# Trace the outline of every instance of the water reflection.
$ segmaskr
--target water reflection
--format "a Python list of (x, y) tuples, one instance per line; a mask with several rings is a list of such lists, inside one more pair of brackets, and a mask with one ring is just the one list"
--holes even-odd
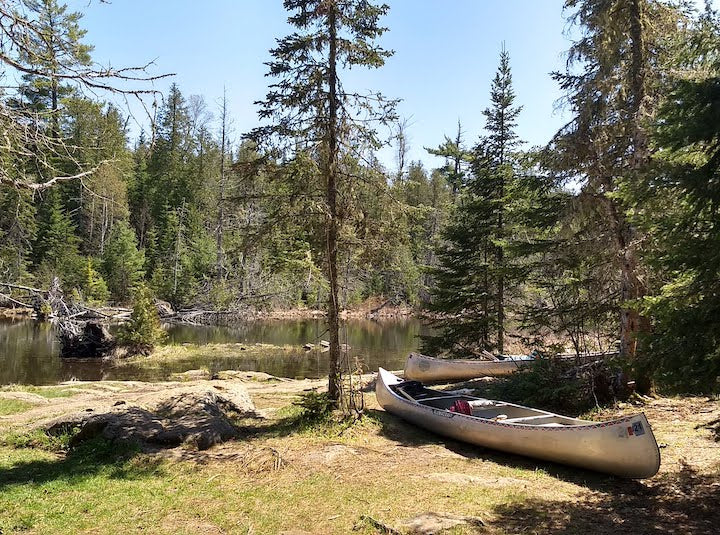
[[(167, 380), (171, 374), (204, 367), (213, 372), (230, 369), (237, 370), (260, 371), (283, 377), (319, 377), (327, 374), (327, 354), (317, 350), (305, 352), (301, 345), (329, 338), (323, 320), (290, 320), (258, 321), (239, 324), (230, 327), (174, 325), (167, 327), (171, 344), (262, 343), (297, 348), (290, 351), (271, 352), (261, 357), (244, 356), (241, 351), (231, 357), (214, 355), (211, 345), (198, 356), (163, 364), (158, 368), (149, 370), (133, 365), (116, 366), (111, 362), (59, 359), (59, 346), (54, 328), (49, 324), (26, 320), (21, 321), (1, 320), (0, 325), (0, 384), (16, 383), (27, 384), (51, 384), (70, 379), (87, 380)], [(418, 348), (420, 335), (426, 329), (415, 319), (393, 321), (349, 320), (341, 332), (341, 339), (349, 344), (348, 358), (352, 363), (359, 362), (365, 370), (375, 370), (379, 366), (395, 369), (401, 368), (408, 353)]]

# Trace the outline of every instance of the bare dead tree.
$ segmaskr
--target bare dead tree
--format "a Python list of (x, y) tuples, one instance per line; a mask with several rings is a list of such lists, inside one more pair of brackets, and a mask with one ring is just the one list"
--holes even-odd
[[(138, 67), (118, 68), (91, 62), (86, 65), (64, 60), (62, 53), (44, 58), (42, 48), (34, 44), (43, 43), (54, 50), (70, 52), (75, 45), (68, 37), (61, 34), (52, 37), (52, 44), (26, 0), (0, 0), (0, 77), (7, 79), (21, 75), (39, 76), (70, 85), (82, 94), (101, 95), (113, 95), (122, 99), (129, 105), (131, 99), (139, 102), (148, 117), (152, 119), (152, 103), (159, 93), (152, 86), (153, 82), (168, 77), (172, 74), (149, 75), (152, 62)], [(53, 110), (39, 111), (18, 105), (12, 86), (5, 86), (0, 94), (0, 184), (38, 192), (48, 189), (61, 182), (84, 179), (112, 160), (106, 161), (91, 166), (75, 158), (78, 147), (73, 146), (53, 128)], [(57, 161), (71, 162), (77, 172), (66, 173), (58, 168)], [(31, 166), (21, 165), (29, 159), (35, 163)], [(43, 66), (52, 63), (52, 69)]]

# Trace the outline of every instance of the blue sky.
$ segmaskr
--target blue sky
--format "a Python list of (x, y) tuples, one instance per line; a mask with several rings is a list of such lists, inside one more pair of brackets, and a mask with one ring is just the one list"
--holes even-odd
[[(423, 146), (437, 146), (446, 134), (452, 135), (460, 118), (469, 144), (474, 143), (484, 126), (482, 111), (488, 104), (489, 89), (503, 41), (510, 54), (518, 105), (524, 106), (517, 125), (521, 138), (531, 144), (545, 144), (564, 121), (555, 106), (560, 93), (548, 73), (563, 68), (569, 43), (561, 0), (386, 0), (391, 10), (383, 22), (389, 29), (381, 44), (396, 51), (381, 70), (352, 72), (351, 86), (382, 91), (386, 96), (403, 99), (397, 112), (410, 120), (410, 160), (421, 160), (430, 168), (442, 163), (425, 152)], [(281, 0), (152, 0), (115, 0), (110, 4), (73, 0), (69, 7), (84, 11), (83, 27), (88, 30), (86, 41), (96, 47), (93, 56), (96, 61), (115, 66), (138, 65), (155, 59), (154, 73), (176, 72), (175, 81), (185, 95), (203, 94), (212, 110), (217, 111), (217, 102), (226, 86), (235, 133), (241, 134), (258, 124), (254, 101), (264, 98), (268, 82), (265, 64), (276, 39), (289, 33)], [(389, 168), (394, 165), (391, 151), (385, 151), (381, 158)], [(156, 87), (164, 92), (171, 82), (162, 80)]]

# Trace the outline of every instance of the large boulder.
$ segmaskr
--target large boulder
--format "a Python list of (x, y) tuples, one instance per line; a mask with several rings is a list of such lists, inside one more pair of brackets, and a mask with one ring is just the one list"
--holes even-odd
[(255, 408), (246, 390), (241, 385), (234, 385), (230, 388), (219, 389), (205, 386), (195, 388), (171, 389), (149, 406), (139, 406), (120, 401), (109, 411), (98, 414), (87, 412), (64, 416), (45, 425), (46, 430), (50, 435), (72, 432), (71, 447), (91, 439), (100, 436), (107, 440), (138, 443), (143, 449), (187, 445), (202, 450), (238, 436), (239, 430), (233, 422), (233, 418), (255, 415)]

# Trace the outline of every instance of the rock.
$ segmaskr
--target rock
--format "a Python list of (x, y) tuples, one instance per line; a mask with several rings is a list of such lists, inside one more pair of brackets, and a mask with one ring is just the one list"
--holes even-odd
[(205, 380), (210, 379), (211, 375), (208, 369), (194, 369), (189, 371), (175, 373), (171, 374), (170, 379), (174, 381), (186, 381)]
[(461, 526), (481, 528), (485, 525), (481, 518), (476, 517), (459, 515), (448, 513), (440, 513), (428, 512), (406, 520), (402, 521), (400, 525), (403, 532), (414, 535), (429, 535), (438, 533)]
[(307, 350), (307, 351), (311, 350), (315, 347), (314, 344), (309, 343), (305, 343), (307, 344), (303, 345), (303, 349)]
[(222, 392), (216, 388), (202, 387), (169, 390), (167, 397), (159, 397), (153, 407), (147, 408), (136, 406), (119, 406), (101, 414), (80, 413), (62, 417), (44, 426), (48, 434), (55, 435), (77, 430), (71, 440), (71, 448), (99, 436), (111, 441), (132, 442), (137, 443), (143, 448), (172, 447), (187, 445), (202, 450), (238, 436), (239, 431), (230, 419), (235, 416), (255, 415), (254, 406), (246, 390), (239, 385), (223, 387)]
[(320, 346), (322, 347), (329, 348), (330, 344), (331, 343), (325, 340), (321, 340), (319, 343)]
[(286, 381), (286, 379), (279, 378), (269, 374), (262, 372), (231, 370), (224, 370), (213, 375), (213, 379), (218, 380), (234, 380), (247, 381), (270, 382), (275, 382)]

